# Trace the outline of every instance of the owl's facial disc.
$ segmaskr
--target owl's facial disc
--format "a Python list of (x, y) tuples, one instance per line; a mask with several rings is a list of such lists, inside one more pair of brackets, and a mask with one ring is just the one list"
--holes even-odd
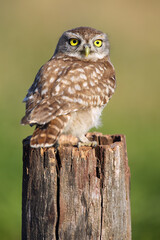
[(59, 41), (56, 48), (54, 55), (62, 53), (69, 56), (75, 57), (82, 60), (91, 60), (96, 61), (105, 57), (109, 55), (109, 44), (108, 40), (107, 35), (103, 33), (93, 29), (87, 28), (89, 32), (90, 33), (86, 32), (85, 28), (80, 29), (82, 30), (71, 30), (64, 32)]

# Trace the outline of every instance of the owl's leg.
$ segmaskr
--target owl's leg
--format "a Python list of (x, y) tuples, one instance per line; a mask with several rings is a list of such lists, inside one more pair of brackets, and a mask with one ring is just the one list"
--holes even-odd
[(80, 137), (79, 136), (78, 149), (80, 147), (87, 146), (92, 147), (96, 147), (97, 146), (97, 142), (95, 141), (89, 141), (84, 135)]
[(42, 126), (37, 126), (31, 138), (30, 142), (30, 146), (34, 148), (45, 147), (49, 147), (54, 146), (56, 149), (58, 145), (58, 139), (63, 129), (68, 121), (69, 117), (70, 116), (64, 115), (63, 116), (59, 116), (52, 120), (48, 123)]

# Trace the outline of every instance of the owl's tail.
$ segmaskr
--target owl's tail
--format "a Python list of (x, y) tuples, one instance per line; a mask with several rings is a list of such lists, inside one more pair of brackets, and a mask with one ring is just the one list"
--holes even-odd
[(37, 126), (31, 138), (30, 142), (30, 146), (34, 148), (45, 147), (50, 147), (54, 145), (58, 139), (58, 138), (60, 135), (65, 126), (68, 121), (69, 116), (65, 115), (61, 116), (59, 116), (52, 120), (48, 123), (42, 126)]

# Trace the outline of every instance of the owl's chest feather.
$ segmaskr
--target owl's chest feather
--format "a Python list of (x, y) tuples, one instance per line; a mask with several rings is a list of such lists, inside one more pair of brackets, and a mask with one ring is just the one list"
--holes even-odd
[(77, 137), (81, 137), (82, 135), (86, 134), (86, 132), (93, 127), (98, 127), (100, 124), (100, 118), (103, 108), (104, 107), (95, 107), (89, 109), (76, 112), (75, 112), (70, 115), (70, 119), (63, 132), (63, 134), (70, 134)]

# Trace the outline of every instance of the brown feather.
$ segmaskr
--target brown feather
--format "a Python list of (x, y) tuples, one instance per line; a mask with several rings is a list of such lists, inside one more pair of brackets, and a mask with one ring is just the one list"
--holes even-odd
[(46, 124), (42, 126), (37, 126), (31, 138), (30, 143), (31, 147), (37, 148), (40, 147), (46, 147), (53, 146), (56, 142), (64, 127), (67, 123), (69, 119), (69, 115), (67, 116), (61, 116), (57, 117), (53, 120)]

